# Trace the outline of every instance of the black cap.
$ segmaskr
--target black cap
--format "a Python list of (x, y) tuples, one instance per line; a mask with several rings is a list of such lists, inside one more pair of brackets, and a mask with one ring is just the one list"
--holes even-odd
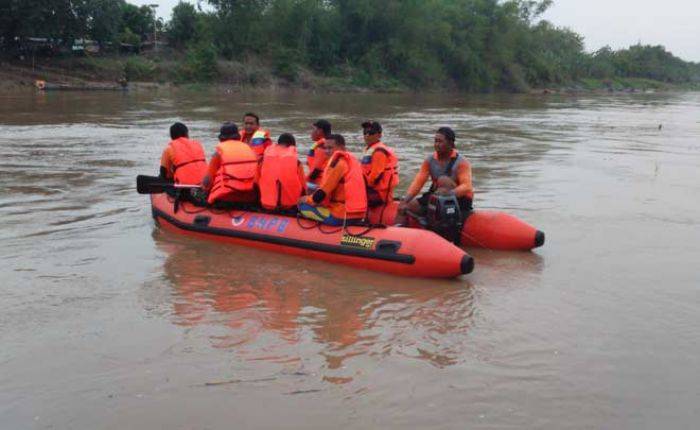
[(382, 133), (382, 126), (378, 122), (370, 120), (371, 121), (366, 121), (362, 123), (362, 127), (365, 133), (372, 134)]
[(220, 130), (219, 139), (234, 139), (241, 138), (238, 131), (238, 127), (234, 123), (230, 122), (226, 122), (221, 126)]
[(322, 119), (320, 119), (313, 123), (312, 125), (322, 130), (325, 136), (329, 136), (332, 132), (332, 127), (330, 122), (326, 120)]

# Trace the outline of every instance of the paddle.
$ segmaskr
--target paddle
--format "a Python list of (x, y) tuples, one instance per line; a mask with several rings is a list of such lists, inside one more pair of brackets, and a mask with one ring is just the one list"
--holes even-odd
[(183, 189), (201, 188), (201, 185), (178, 184), (165, 180), (158, 176), (137, 175), (137, 192), (140, 194), (153, 194), (162, 193), (168, 190)]

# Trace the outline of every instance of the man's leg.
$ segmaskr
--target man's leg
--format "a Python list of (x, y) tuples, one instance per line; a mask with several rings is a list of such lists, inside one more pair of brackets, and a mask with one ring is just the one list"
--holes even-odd
[(301, 216), (308, 219), (320, 222), (327, 225), (338, 226), (343, 226), (343, 220), (336, 218), (331, 215), (330, 211), (327, 207), (321, 206), (314, 206), (307, 203), (300, 203), (299, 206), (299, 212)]

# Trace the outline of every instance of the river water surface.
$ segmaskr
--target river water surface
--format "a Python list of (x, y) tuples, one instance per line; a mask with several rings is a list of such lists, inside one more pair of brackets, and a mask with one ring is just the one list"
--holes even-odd
[[(167, 429), (292, 428), (296, 429), (633, 428), (698, 428), (700, 401), (700, 94), (577, 96), (468, 96), (235, 94), (179, 92), (0, 94), (0, 429), (163, 428)], [(240, 118), (248, 109), (258, 112), (274, 135), (293, 131), (303, 151), (309, 147), (309, 123), (323, 116), (348, 137), (353, 151), (361, 150), (358, 124), (369, 117), (383, 123), (386, 142), (400, 153), (403, 189), (431, 148), (433, 132), (439, 125), (451, 125), (458, 134), (458, 150), (472, 161), (477, 192), (475, 206), (511, 212), (547, 233), (546, 246), (530, 254), (470, 250), (476, 260), (475, 273), (453, 281), (404, 279), (276, 254), (178, 237), (154, 227), (147, 198), (135, 193), (135, 175), (156, 173), (171, 122), (182, 120), (211, 153), (220, 121)]]

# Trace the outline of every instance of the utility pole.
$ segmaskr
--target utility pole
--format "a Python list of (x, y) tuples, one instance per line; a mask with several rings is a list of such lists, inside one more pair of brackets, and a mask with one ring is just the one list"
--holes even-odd
[(150, 4), (148, 5), (153, 11), (153, 15), (154, 35), (154, 52), (158, 53), (157, 38), (157, 14), (156, 9), (160, 6), (157, 4)]

